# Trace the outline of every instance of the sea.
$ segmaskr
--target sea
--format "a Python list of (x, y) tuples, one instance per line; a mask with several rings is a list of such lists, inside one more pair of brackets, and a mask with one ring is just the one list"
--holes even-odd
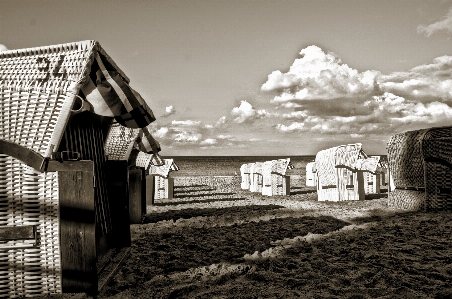
[(291, 163), (294, 165), (294, 169), (290, 170), (290, 175), (300, 175), (305, 174), (306, 164), (315, 160), (315, 155), (310, 156), (175, 156), (167, 157), (163, 156), (162, 158), (170, 158), (174, 159), (174, 163), (179, 167), (178, 171), (171, 172), (171, 177), (182, 176), (227, 176), (240, 175), (240, 169), (241, 165), (246, 163), (263, 162), (277, 159), (290, 158)]

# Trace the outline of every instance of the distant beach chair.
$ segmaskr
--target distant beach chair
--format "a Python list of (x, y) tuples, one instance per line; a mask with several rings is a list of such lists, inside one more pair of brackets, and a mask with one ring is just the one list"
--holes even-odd
[(152, 190), (149, 190), (149, 193), (154, 197), (150, 198), (153, 204), (155, 200), (162, 199), (166, 199), (173, 198), (174, 190), (174, 178), (170, 177), (170, 172), (177, 171), (179, 170), (179, 167), (175, 164), (174, 159), (163, 159), (164, 163), (163, 165), (158, 165), (150, 164), (148, 171), (150, 180), (153, 180)]
[(306, 186), (309, 187), (314, 187), (317, 185), (317, 181), (316, 170), (315, 162), (308, 162), (306, 166)]
[(362, 149), (362, 143), (342, 145), (323, 150), (318, 152), (315, 159), (315, 163), (317, 171), (317, 192), (319, 201), (334, 201), (357, 200), (363, 200), (365, 196), (364, 183), (364, 172), (370, 172), (375, 173), (377, 170), (377, 163), (376, 159), (370, 159)]
[(245, 190), (249, 190), (250, 188), (250, 175), (249, 164), (242, 164), (240, 168), (241, 176), (241, 189)]
[(286, 176), (286, 170), (295, 168), (291, 162), (289, 157), (285, 159), (282, 159), (267, 161), (263, 163), (262, 170), (263, 182), (262, 191), (262, 195), (268, 196), (281, 195), (290, 195), (290, 176)]
[(394, 189), (391, 188), (388, 197), (388, 206), (397, 209), (432, 211), (452, 211), (452, 127), (437, 127), (400, 133), (392, 135), (388, 143), (388, 152), (389, 168)]
[(263, 162), (254, 162), (250, 167), (250, 179), (251, 177), (250, 190), (252, 192), (257, 192), (261, 193), (262, 192), (263, 178), (262, 172)]

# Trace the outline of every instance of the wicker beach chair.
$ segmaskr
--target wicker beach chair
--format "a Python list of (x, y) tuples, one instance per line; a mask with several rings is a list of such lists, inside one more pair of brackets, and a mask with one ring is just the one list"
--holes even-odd
[[(106, 136), (113, 120), (129, 128), (144, 128), (155, 119), (151, 110), (138, 93), (129, 86), (129, 79), (96, 40), (65, 44), (0, 52), (0, 231), (7, 234), (0, 234), (0, 297), (9, 298), (30, 297), (45, 294), (67, 292), (84, 292), (95, 294), (100, 286), (97, 272), (102, 252), (107, 246), (109, 236), (116, 233), (117, 246), (130, 246), (130, 229), (123, 216), (123, 202), (110, 201), (111, 187), (105, 149)], [(9, 234), (19, 234), (18, 238), (4, 237)]]
[(388, 200), (389, 207), (400, 209), (412, 210), (435, 211), (452, 211), (452, 127), (436, 127), (425, 129), (405, 132), (393, 135), (388, 142), (388, 152), (389, 168), (392, 180), (395, 188), (389, 193)]
[(358, 143), (334, 147), (318, 152), (315, 159), (317, 179), (317, 192), (319, 201), (333, 201), (356, 200), (363, 200), (365, 195), (364, 186), (364, 178), (363, 173), (368, 172), (375, 173), (377, 170), (377, 163), (376, 159), (370, 159), (362, 149), (362, 144)]
[(261, 193), (262, 191), (263, 179), (262, 172), (263, 162), (256, 162), (251, 164), (250, 169), (250, 189), (248, 189), (252, 192), (257, 192)]
[(163, 165), (151, 165), (149, 169), (149, 176), (154, 180), (153, 189), (153, 195), (152, 201), (160, 199), (164, 199), (173, 198), (174, 188), (174, 178), (169, 177), (170, 172), (177, 171), (180, 169), (175, 163), (173, 159), (163, 159), (164, 163)]
[(290, 176), (286, 176), (286, 170), (295, 168), (291, 162), (289, 157), (285, 159), (279, 159), (275, 160), (267, 161), (263, 163), (262, 172), (263, 180), (262, 195), (270, 196), (281, 195), (290, 195)]

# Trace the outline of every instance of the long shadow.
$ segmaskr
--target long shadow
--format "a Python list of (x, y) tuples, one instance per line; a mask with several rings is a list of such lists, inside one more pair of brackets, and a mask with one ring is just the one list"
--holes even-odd
[(305, 194), (315, 193), (317, 191), (315, 190), (304, 190), (300, 191), (294, 191), (296, 192), (291, 191), (290, 194), (290, 195)]
[(238, 197), (236, 198), (217, 198), (209, 199), (197, 200), (193, 200), (182, 202), (154, 202), (153, 206), (171, 206), (187, 204), (202, 203), (218, 202), (225, 201), (233, 201), (246, 200), (246, 198)]
[[(330, 216), (322, 216), (316, 217), (306, 216), (298, 218), (291, 217), (271, 219), (267, 221), (251, 222), (229, 226), (222, 226), (203, 228), (189, 228), (172, 233), (162, 233), (147, 231), (133, 243), (134, 253), (124, 267), (130, 267), (130, 271), (134, 271), (134, 264), (138, 259), (140, 264), (153, 266), (146, 270), (142, 279), (147, 279), (155, 275), (161, 274), (165, 275), (190, 269), (222, 262), (235, 263), (244, 262), (243, 255), (252, 254), (256, 251), (262, 252), (269, 248), (274, 247), (270, 242), (305, 235), (309, 233), (322, 234), (337, 230), (350, 223), (342, 221)], [(192, 217), (196, 215), (216, 215), (216, 211), (211, 209), (202, 211), (194, 210), (182, 212), (178, 217)], [(252, 206), (245, 212), (249, 214), (254, 213), (261, 216), (264, 209), (271, 210), (280, 206)], [(243, 207), (236, 207), (231, 209), (222, 209), (222, 213), (226, 213), (232, 217), (236, 214), (243, 217)], [(140, 281), (139, 272), (135, 278)], [(168, 214), (161, 218), (171, 218)], [(263, 209), (257, 212), (252, 209)]]
[(200, 189), (184, 190), (174, 190), (174, 194), (185, 193), (199, 192), (206, 191), (213, 191), (217, 189), (213, 188), (203, 188), (205, 189)]
[(365, 200), (370, 200), (383, 198), (387, 198), (388, 196), (388, 194), (386, 193), (381, 193), (377, 194), (366, 194), (365, 196)]
[(186, 198), (197, 197), (214, 196), (222, 196), (233, 195), (236, 193), (227, 192), (223, 192), (225, 193), (213, 193), (195, 194), (190, 194), (178, 195), (174, 195), (174, 198)]
[(226, 215), (231, 217), (238, 216), (250, 213), (260, 213), (268, 211), (277, 209), (284, 208), (284, 206), (276, 205), (256, 205), (252, 206), (233, 207), (219, 208), (207, 208), (203, 209), (189, 208), (182, 210), (174, 210), (161, 213), (150, 213), (145, 215), (143, 223), (155, 223), (161, 221), (167, 220), (171, 220), (175, 221), (179, 219), (187, 219), (195, 217), (199, 217), (216, 216)]
[(191, 185), (186, 185), (174, 186), (174, 189), (182, 188), (197, 187), (209, 187), (209, 185), (205, 184), (193, 184)]

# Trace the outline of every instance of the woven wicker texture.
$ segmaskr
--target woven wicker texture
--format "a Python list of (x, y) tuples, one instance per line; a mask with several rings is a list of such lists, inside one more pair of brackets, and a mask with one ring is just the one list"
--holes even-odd
[(388, 207), (394, 209), (402, 209), (406, 210), (413, 211), (423, 210), (425, 203), (425, 191), (407, 190), (396, 189), (388, 193)]
[(424, 173), (423, 158), (421, 152), (421, 145), (420, 141), (423, 137), (427, 130), (420, 130), (418, 131), (412, 131), (396, 134), (391, 137), (388, 142), (388, 154), (389, 168), (396, 188), (424, 188)]
[(168, 198), (169, 190), (168, 178), (165, 178), (158, 175), (155, 175), (154, 178), (154, 199), (164, 199)]
[(426, 202), (424, 210), (429, 211), (452, 211), (452, 170), (449, 165), (445, 165), (440, 163), (432, 162), (425, 162), (426, 172), (426, 188), (425, 190)]
[(151, 155), (145, 153), (140, 151), (137, 156), (136, 161), (136, 166), (145, 168), (145, 170), (148, 170), (149, 167), (151, 162)]
[(21, 162), (6, 155), (0, 154), (0, 226), (13, 226), (36, 225), (40, 243), (33, 245), (35, 240), (5, 241), (0, 241), (0, 298), (13, 298), (30, 297), (52, 293), (61, 293), (60, 256), (58, 210), (58, 178), (57, 173), (39, 173)]
[(139, 132), (139, 129), (128, 128), (116, 123), (111, 126), (105, 145), (105, 152), (107, 159), (112, 160), (128, 160), (132, 149)]

